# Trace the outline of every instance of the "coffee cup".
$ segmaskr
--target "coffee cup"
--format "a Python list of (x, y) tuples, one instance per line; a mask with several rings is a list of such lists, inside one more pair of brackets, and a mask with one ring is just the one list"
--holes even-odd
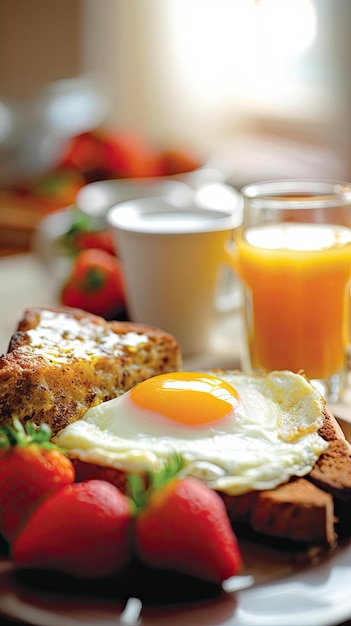
[(234, 211), (207, 208), (193, 204), (177, 206), (161, 198), (144, 198), (117, 204), (108, 211), (107, 220), (115, 241), (117, 252), (122, 264), (124, 274), (128, 315), (132, 321), (156, 326), (173, 334), (179, 343), (184, 356), (206, 351), (216, 310), (216, 301), (220, 290), (221, 270), (229, 265), (226, 245), (232, 238), (234, 229), (238, 226), (238, 214)]

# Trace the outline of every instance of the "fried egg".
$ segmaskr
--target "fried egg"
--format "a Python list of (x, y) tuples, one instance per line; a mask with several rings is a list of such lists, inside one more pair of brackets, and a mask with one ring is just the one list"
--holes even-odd
[(68, 453), (71, 458), (128, 472), (156, 472), (163, 468), (176, 452), (182, 460), (182, 474), (194, 476), (206, 482), (212, 488), (235, 496), (249, 491), (273, 488), (294, 476), (307, 475), (328, 445), (318, 434), (318, 429), (322, 426), (325, 401), (320, 394), (303, 375), (285, 371), (276, 371), (262, 376), (233, 372), (214, 371), (210, 372), (177, 372), (156, 376), (142, 382), (123, 395), (89, 409), (84, 418), (69, 425), (56, 436), (56, 443)]

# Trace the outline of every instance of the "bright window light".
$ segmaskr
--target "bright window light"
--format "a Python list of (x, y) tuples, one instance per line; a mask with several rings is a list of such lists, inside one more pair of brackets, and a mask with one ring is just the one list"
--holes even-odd
[[(307, 55), (316, 43), (318, 34), (318, 27), (316, 10), (314, 0), (256, 0), (255, 35), (255, 60), (252, 68), (252, 72), (248, 74), (248, 103), (253, 109), (258, 108), (272, 115), (282, 110), (289, 117), (289, 110), (293, 115), (307, 113), (309, 106), (313, 111), (320, 99), (317, 90), (317, 85), (312, 79), (308, 85), (302, 76), (309, 67), (311, 77), (314, 69)], [(312, 90), (316, 86), (316, 95)]]
[(255, 15), (255, 5), (254, 0), (195, 0), (168, 0), (166, 5), (168, 25), (168, 50), (173, 54), (175, 77), (180, 87), (192, 95), (203, 108), (219, 105), (225, 97), (230, 97), (233, 90), (232, 83), (236, 80), (236, 76), (247, 72), (247, 60), (251, 55), (252, 45), (249, 34)]
[(260, 39), (261, 47), (269, 51), (273, 54), (277, 54), (283, 57), (289, 57), (297, 55), (307, 50), (315, 40), (317, 28), (315, 7), (310, 0), (260, 0), (257, 10), (258, 34)]
[[(279, 130), (282, 124), (300, 123), (315, 127), (332, 112), (334, 92), (329, 88), (330, 80), (328, 70), (330, 42), (323, 39), (329, 31), (327, 22), (330, 0), (196, 0), (150, 0), (146, 3), (107, 0), (108, 10), (103, 2), (96, 17), (96, 0), (83, 0), (89, 2), (91, 29), (89, 45), (93, 37), (95, 47), (89, 58), (94, 60), (94, 72), (98, 68), (116, 103), (112, 116), (157, 138), (180, 141), (183, 136), (188, 140), (207, 145), (223, 139), (252, 122), (256, 123), (266, 119)], [(115, 32), (108, 29), (112, 7), (116, 7)], [(130, 38), (137, 25), (139, 29), (131, 47)], [(88, 62), (86, 69), (88, 75), (91, 69)], [(106, 43), (101, 50), (101, 40)], [(103, 21), (100, 12), (105, 11)]]
[(168, 0), (167, 7), (169, 36), (168, 43), (174, 62), (174, 76), (178, 92), (189, 105), (199, 106), (202, 112), (218, 115), (242, 106), (255, 110), (265, 110), (273, 105), (273, 110), (284, 105), (295, 107), (301, 88), (298, 77), (303, 55), (314, 45), (317, 37), (317, 18), (314, 0), (220, 0)]

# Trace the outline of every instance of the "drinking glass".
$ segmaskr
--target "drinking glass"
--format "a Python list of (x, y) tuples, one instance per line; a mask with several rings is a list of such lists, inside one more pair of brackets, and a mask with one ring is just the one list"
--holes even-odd
[(243, 224), (237, 233), (235, 244), (235, 266), (243, 287), (243, 307), (246, 337), (246, 358), (245, 369), (262, 372), (287, 369), (297, 372), (302, 370), (320, 389), (327, 401), (337, 402), (345, 389), (348, 367), (348, 352), (350, 329), (351, 229), (351, 183), (340, 181), (310, 180), (276, 180), (250, 184), (241, 189), (244, 200)]

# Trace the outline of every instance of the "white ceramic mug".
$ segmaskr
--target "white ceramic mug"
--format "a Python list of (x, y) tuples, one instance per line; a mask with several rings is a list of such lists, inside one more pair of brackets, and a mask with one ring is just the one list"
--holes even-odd
[(145, 198), (119, 204), (109, 210), (107, 220), (115, 239), (117, 252), (122, 262), (125, 279), (128, 312), (131, 320), (156, 326), (173, 334), (179, 342), (183, 355), (189, 355), (206, 350), (216, 310), (216, 300), (221, 268), (228, 264), (228, 256), (225, 243), (232, 238), (233, 229), (237, 226), (238, 216), (233, 212), (203, 208), (197, 206), (179, 207), (159, 198)]

